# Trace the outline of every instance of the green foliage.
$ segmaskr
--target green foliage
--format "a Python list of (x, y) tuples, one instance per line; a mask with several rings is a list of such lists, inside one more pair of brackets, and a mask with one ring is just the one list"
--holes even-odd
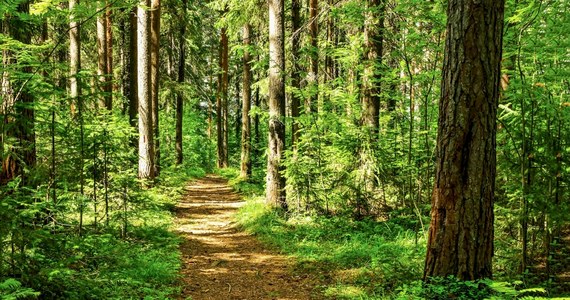
[(412, 281), (421, 275), (424, 255), (424, 238), (417, 240), (416, 234), (392, 222), (380, 222), (372, 220), (355, 221), (345, 217), (326, 217), (315, 215), (295, 215), (287, 217), (278, 212), (267, 209), (261, 196), (252, 195), (245, 206), (240, 209), (237, 222), (246, 230), (254, 234), (263, 241), (279, 250), (296, 258), (295, 272), (317, 274), (326, 285), (324, 294), (341, 299), (362, 299), (384, 295), (392, 295), (394, 289), (404, 283)]
[(12, 278), (10, 278), (1, 283), (0, 284), (0, 298), (6, 300), (29, 299), (35, 299), (41, 294), (33, 290), (34, 289), (22, 287), (22, 284), (18, 281)]

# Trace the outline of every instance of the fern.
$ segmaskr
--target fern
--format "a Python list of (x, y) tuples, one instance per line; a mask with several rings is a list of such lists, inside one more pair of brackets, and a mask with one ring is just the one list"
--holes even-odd
[(22, 284), (18, 281), (12, 278), (9, 278), (0, 284), (0, 298), (4, 300), (30, 299), (36, 299), (41, 293), (37, 292), (30, 288), (22, 287)]

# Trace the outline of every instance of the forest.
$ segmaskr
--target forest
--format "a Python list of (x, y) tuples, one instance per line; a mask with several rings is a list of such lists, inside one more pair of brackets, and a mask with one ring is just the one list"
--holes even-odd
[(570, 0), (1, 0), (0, 9), (0, 299), (567, 299), (570, 295)]

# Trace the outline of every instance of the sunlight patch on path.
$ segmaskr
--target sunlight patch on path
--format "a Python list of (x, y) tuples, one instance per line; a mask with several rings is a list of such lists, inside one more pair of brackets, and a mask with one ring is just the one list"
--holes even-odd
[(244, 205), (239, 195), (234, 192), (224, 179), (213, 175), (191, 183), (186, 188), (186, 195), (176, 207), (177, 219), (177, 231), (184, 238), (181, 247), (183, 257), (182, 276), (182, 300), (190, 297), (194, 300), (239, 299), (278, 299), (282, 300), (297, 299), (320, 299), (315, 288), (316, 280), (305, 276), (292, 276), (290, 263), (286, 257), (269, 251), (253, 237), (237, 229), (233, 218), (238, 208)]

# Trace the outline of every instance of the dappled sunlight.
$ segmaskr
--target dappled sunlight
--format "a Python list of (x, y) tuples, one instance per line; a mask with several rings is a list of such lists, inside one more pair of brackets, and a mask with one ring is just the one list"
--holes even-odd
[(186, 187), (186, 195), (176, 207), (177, 219), (177, 231), (183, 238), (181, 249), (184, 263), (181, 272), (183, 282), (181, 299), (191, 298), (195, 300), (204, 299), (317, 299), (315, 288), (316, 280), (305, 276), (294, 276), (290, 274), (292, 268), (288, 259), (267, 249), (252, 236), (237, 229), (234, 220), (235, 212), (246, 203), (227, 185), (226, 180), (215, 176), (209, 176), (203, 179), (193, 182)]

